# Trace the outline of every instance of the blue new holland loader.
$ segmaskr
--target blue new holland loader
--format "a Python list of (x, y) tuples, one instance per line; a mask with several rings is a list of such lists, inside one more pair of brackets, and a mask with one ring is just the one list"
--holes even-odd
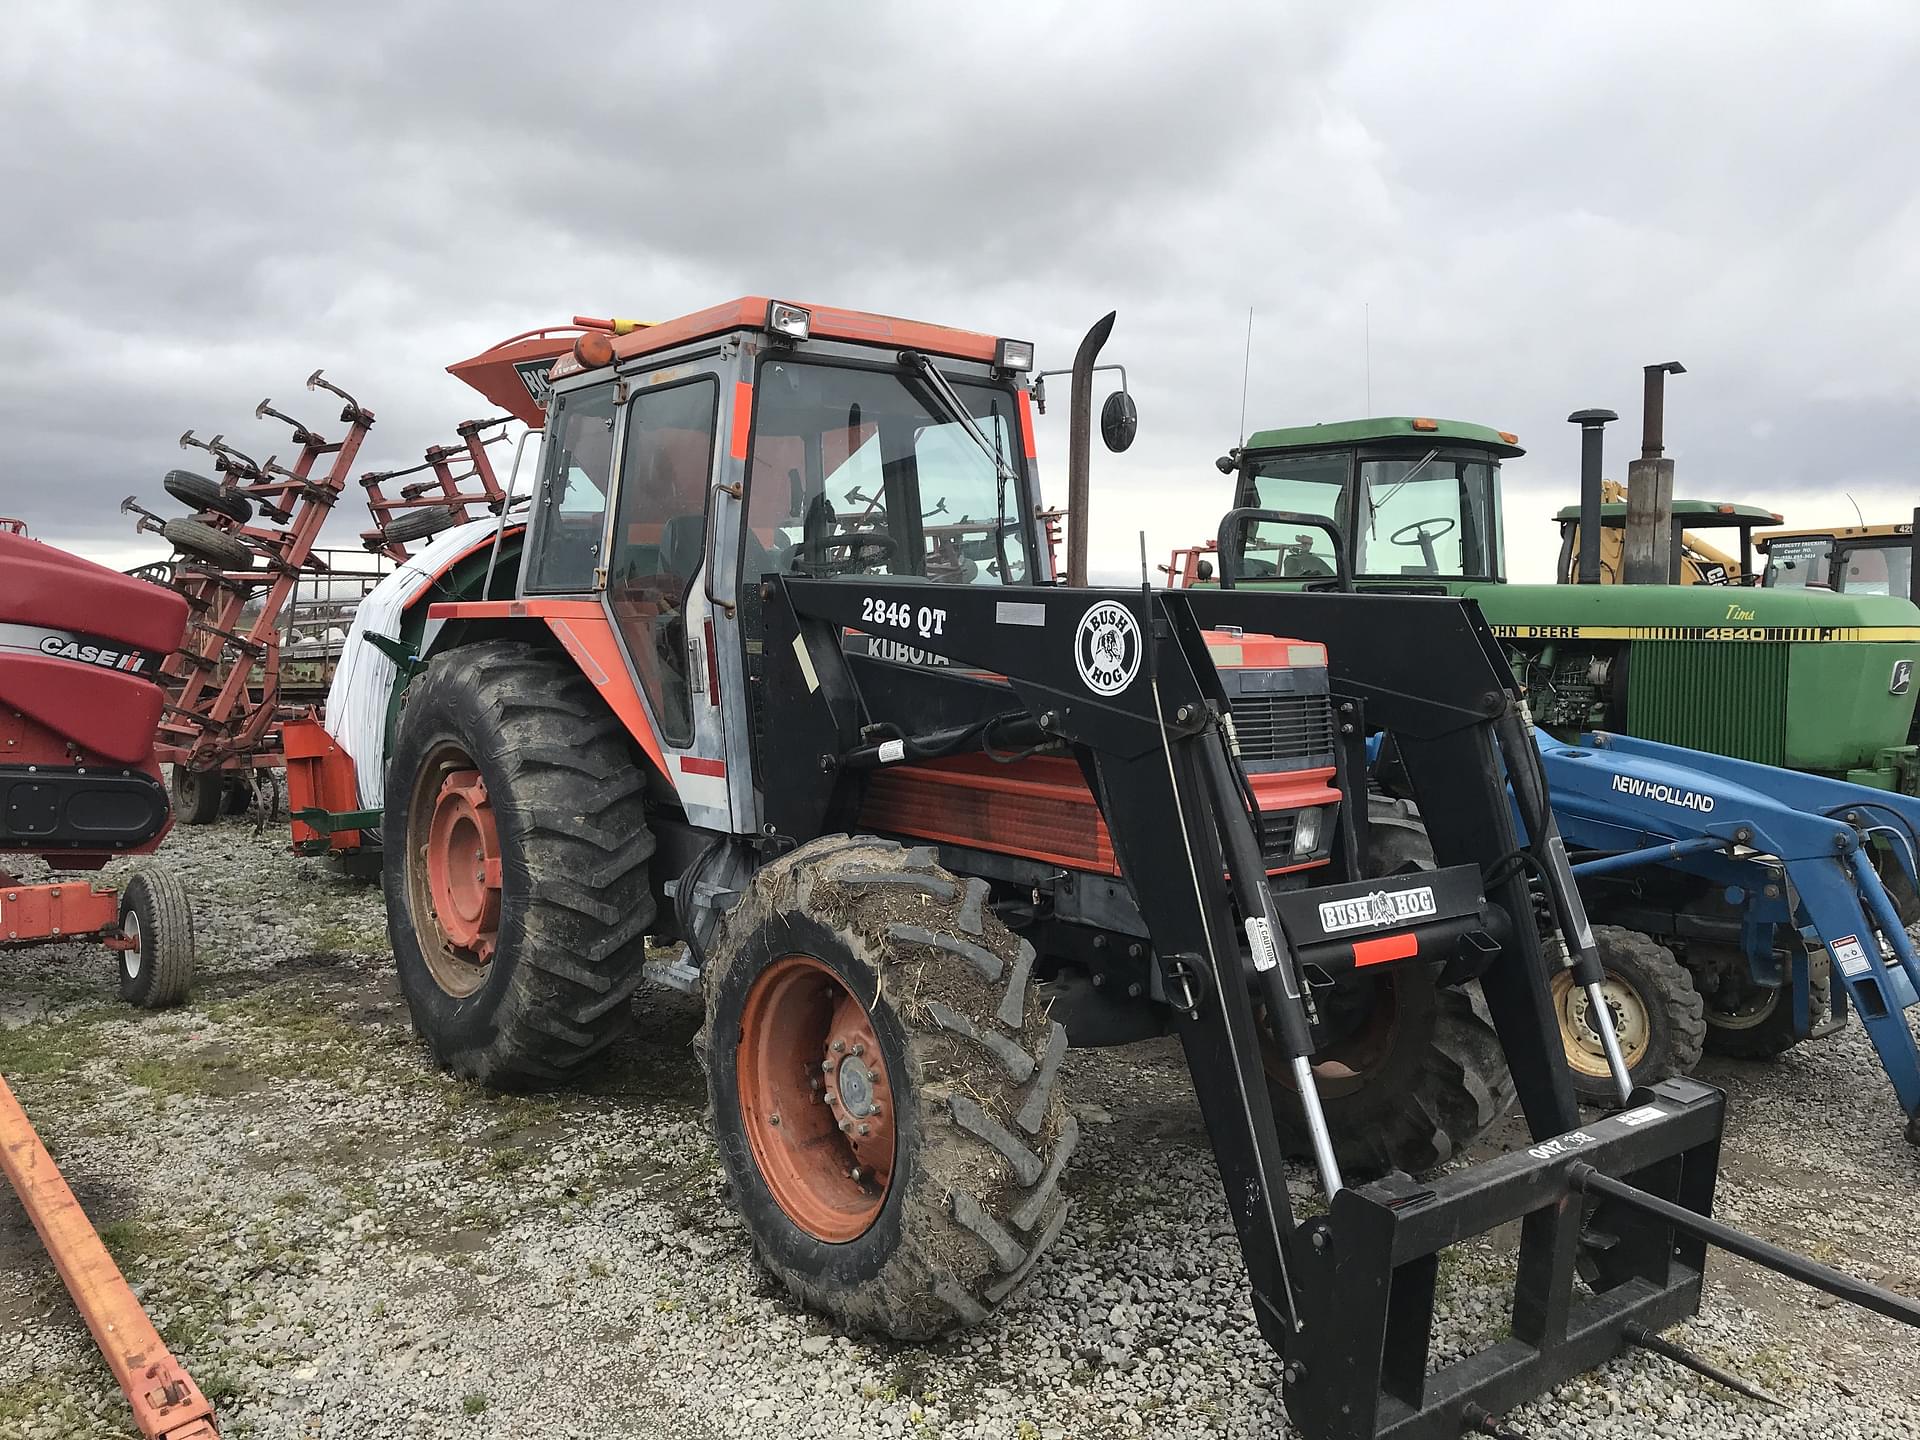
[[(1592, 920), (1648, 936), (1681, 957), (1730, 1053), (1765, 1054), (1842, 1024), (1849, 1008), (1860, 1016), (1905, 1116), (1905, 1138), (1920, 1146), (1920, 1053), (1907, 1015), (1920, 1001), (1920, 960), (1912, 897), (1920, 893), (1920, 801), (1899, 794), (1600, 731), (1570, 744), (1537, 734), (1554, 810)], [(1569, 995), (1562, 1025), (1573, 1061), (1585, 997), (1577, 988)], [(1618, 978), (1605, 993), (1629, 1031), (1638, 1018)]]

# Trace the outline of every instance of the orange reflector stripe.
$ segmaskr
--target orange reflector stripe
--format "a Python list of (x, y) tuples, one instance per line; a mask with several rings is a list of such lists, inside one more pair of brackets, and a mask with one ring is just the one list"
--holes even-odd
[(729, 454), (735, 459), (742, 460), (746, 459), (752, 409), (752, 386), (745, 382), (737, 382), (735, 389), (734, 405), (731, 427)]
[(1030, 392), (1024, 389), (1018, 392), (1018, 417), (1025, 457), (1030, 460), (1036, 458), (1037, 454), (1034, 419)]
[(1355, 942), (1353, 946), (1355, 967), (1361, 967), (1414, 957), (1418, 952), (1417, 936), (1410, 932)]

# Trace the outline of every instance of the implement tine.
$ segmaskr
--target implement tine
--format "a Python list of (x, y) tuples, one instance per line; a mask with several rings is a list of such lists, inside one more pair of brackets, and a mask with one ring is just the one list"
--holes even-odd
[(1717, 1366), (1643, 1325), (1632, 1323), (1623, 1328), (1623, 1337), (1629, 1344), (1662, 1356), (1740, 1395), (1784, 1409), (1785, 1402), (1731, 1373)]

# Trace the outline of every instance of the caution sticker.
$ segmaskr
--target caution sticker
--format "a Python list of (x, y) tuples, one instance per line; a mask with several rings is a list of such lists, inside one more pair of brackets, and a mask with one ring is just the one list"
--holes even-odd
[(1866, 951), (1858, 936), (1850, 934), (1836, 939), (1828, 945), (1835, 962), (1845, 976), (1855, 977), (1869, 973), (1870, 965)]

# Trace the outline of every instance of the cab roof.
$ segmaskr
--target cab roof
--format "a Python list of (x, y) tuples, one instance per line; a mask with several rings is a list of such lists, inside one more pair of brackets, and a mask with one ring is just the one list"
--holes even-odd
[(1911, 541), (1914, 529), (1912, 521), (1888, 524), (1800, 528), (1776, 531), (1757, 538), (1757, 543), (1764, 551), (1773, 541), (1803, 538), (1831, 538), (1837, 540), (1861, 540), (1884, 539), (1897, 543), (1907, 543)]
[(1441, 442), (1463, 443), (1490, 450), (1501, 459), (1514, 458), (1525, 453), (1513, 434), (1473, 423), (1423, 417), (1398, 416), (1373, 418), (1264, 430), (1251, 434), (1242, 448), (1246, 451), (1287, 450), (1355, 446), (1386, 441)]
[[(615, 366), (631, 358), (740, 330), (766, 331), (771, 297), (746, 296), (679, 317), (657, 322), (623, 320), (551, 327), (517, 335), (448, 368), (449, 372), (530, 425), (541, 425), (541, 407), (529, 369), (542, 370), (548, 382), (579, 373), (585, 368), (573, 355), (574, 340), (591, 329), (610, 334)], [(874, 313), (786, 301), (810, 311), (812, 337), (919, 350), (959, 359), (994, 362), (1000, 337)], [(535, 363), (549, 359), (550, 369)]]
[[(1677, 519), (1685, 519), (1693, 529), (1758, 525), (1779, 525), (1783, 520), (1779, 514), (1758, 506), (1734, 503), (1683, 499), (1672, 502), (1672, 514)], [(1628, 508), (1626, 502), (1610, 501), (1600, 505), (1602, 526), (1624, 524)], [(1572, 503), (1556, 513), (1558, 522), (1577, 521), (1580, 517), (1580, 506)]]

